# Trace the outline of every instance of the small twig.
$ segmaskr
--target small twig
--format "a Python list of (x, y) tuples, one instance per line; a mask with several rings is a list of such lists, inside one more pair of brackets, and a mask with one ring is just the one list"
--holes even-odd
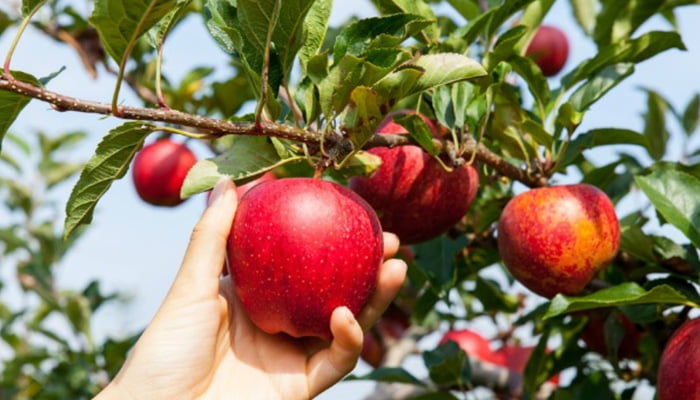
[[(292, 126), (263, 121), (259, 127), (250, 122), (232, 122), (205, 117), (175, 110), (155, 109), (122, 106), (118, 118), (132, 120), (159, 121), (181, 126), (189, 126), (210, 132), (215, 136), (222, 136), (230, 134), (241, 134), (280, 137), (303, 143), (317, 143), (321, 140), (320, 133), (309, 131)], [(56, 111), (72, 111), (108, 115), (112, 114), (111, 105), (106, 103), (84, 100), (60, 94), (16, 80), (10, 81), (3, 78), (0, 82), (0, 90), (6, 90), (49, 103)]]
[(162, 70), (163, 52), (164, 44), (162, 40), (159, 44), (156, 63), (156, 75), (155, 86), (157, 102), (156, 104), (161, 108), (166, 109), (170, 109), (170, 108), (165, 101), (162, 89)]
[(23, 34), (28, 26), (32, 18), (36, 13), (46, 2), (46, 0), (43, 0), (36, 5), (27, 16), (23, 19), (13, 40), (7, 53), (4, 63), (3, 68), (3, 72), (4, 76), (8, 79), (13, 79), (10, 70), (10, 66), (12, 57), (18, 45), (20, 39)]
[(261, 76), (261, 82), (262, 90), (259, 103), (258, 104), (255, 115), (255, 121), (256, 127), (259, 127), (262, 121), (262, 115), (267, 99), (270, 57), (270, 48), (275, 25), (274, 21), (277, 20), (279, 13), (281, 0), (276, 0), (274, 6), (270, 20), (270, 25), (269, 25), (266, 39), (262, 73)]

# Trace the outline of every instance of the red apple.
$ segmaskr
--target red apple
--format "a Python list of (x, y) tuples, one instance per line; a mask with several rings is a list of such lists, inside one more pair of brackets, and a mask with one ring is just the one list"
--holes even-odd
[(700, 400), (700, 350), (700, 319), (693, 319), (685, 322), (677, 329), (666, 344), (660, 359), (657, 381), (657, 392), (658, 400)]
[(132, 176), (136, 190), (141, 199), (150, 204), (158, 206), (177, 206), (185, 200), (180, 197), (181, 187), (189, 170), (197, 161), (195, 154), (184, 144), (167, 139), (162, 139), (143, 147), (135, 156), (132, 168)]
[(366, 303), (374, 289), (383, 254), (383, 240), (381, 226), (372, 208), (354, 192), (337, 184), (317, 179), (303, 178), (291, 178), (268, 181), (255, 186), (241, 199), (229, 234), (228, 251), (232, 280), (236, 293), (251, 320), (262, 330), (272, 334), (283, 332), (295, 337), (314, 336), (329, 340), (332, 336), (329, 328), (331, 312), (339, 306), (347, 306), (356, 316)]
[(464, 329), (460, 330), (452, 330), (447, 332), (443, 337), (439, 343), (443, 344), (449, 341), (453, 341), (471, 358), (482, 362), (486, 362), (499, 365), (503, 365), (500, 361), (500, 356), (496, 355), (492, 350), (489, 341), (479, 334), (469, 329)]
[[(525, 371), (525, 368), (535, 348), (535, 347), (511, 345), (507, 344), (495, 351), (496, 356), (498, 359), (496, 364), (507, 367), (510, 370), (522, 375)], [(559, 380), (559, 375), (555, 375), (548, 381), (554, 384), (558, 384)]]
[(620, 228), (613, 204), (603, 191), (589, 184), (576, 184), (532, 189), (516, 196), (508, 202), (502, 213), (498, 225), (498, 247), (503, 262), (514, 277), (535, 293), (550, 298), (557, 294), (576, 295), (585, 287), (601, 268), (610, 263), (618, 250), (620, 238)]
[[(418, 146), (409, 145), (393, 148), (379, 147), (368, 150), (382, 159), (382, 164), (370, 178), (354, 177), (350, 182), (350, 187), (363, 197), (377, 211), (384, 230), (395, 233), (403, 244), (419, 243), (436, 237), (458, 222), (466, 213), (476, 194), (478, 187), (478, 173), (474, 167), (467, 165), (457, 168), (452, 172), (445, 171), (438, 162)], [(377, 132), (383, 134), (407, 134), (406, 130), (389, 118), (379, 126)], [(436, 136), (439, 128), (430, 125)]]
[(567, 61), (569, 50), (569, 46), (567, 36), (559, 29), (552, 26), (542, 25), (538, 29), (526, 51), (526, 55), (532, 58), (542, 71), (545, 76), (554, 76), (561, 70)]
[(268, 171), (255, 180), (251, 181), (237, 187), (237, 193), (239, 198), (243, 197), (245, 193), (255, 186), (261, 183), (272, 180), (276, 178), (273, 173)]
[(401, 338), (410, 325), (408, 318), (405, 312), (392, 304), (378, 321), (374, 327), (364, 335), (363, 347), (360, 357), (371, 366), (375, 368), (379, 367), (382, 363), (384, 359), (390, 343)]
[[(581, 338), (589, 349), (606, 357), (609, 355), (605, 339), (605, 322), (610, 312), (607, 310), (596, 310), (584, 313), (588, 318), (588, 322), (582, 333)], [(635, 358), (640, 354), (639, 349), (639, 342), (644, 334), (624, 314), (613, 311), (623, 327), (623, 337), (618, 348), (618, 358)]]

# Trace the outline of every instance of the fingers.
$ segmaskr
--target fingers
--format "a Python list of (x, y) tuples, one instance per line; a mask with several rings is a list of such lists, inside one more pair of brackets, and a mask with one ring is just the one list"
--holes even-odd
[(233, 182), (227, 178), (222, 178), (215, 186), (210, 197), (208, 206), (194, 229), (181, 266), (172, 288), (170, 292), (184, 291), (207, 295), (214, 295), (218, 294), (220, 272), (226, 256), (226, 244), (237, 205), (237, 197)]
[(384, 260), (388, 259), (394, 256), (397, 252), (399, 248), (400, 243), (398, 238), (395, 234), (388, 232), (383, 232), (384, 248)]
[(364, 331), (368, 330), (379, 318), (397, 294), (405, 280), (407, 267), (403, 260), (395, 259), (389, 259), (383, 263), (379, 270), (377, 287), (367, 304), (360, 313), (358, 320)]
[(363, 337), (362, 329), (350, 310), (346, 307), (337, 307), (331, 317), (331, 331), (333, 335), (333, 340), (328, 348), (322, 350), (313, 355), (307, 364), (309, 393), (313, 397), (337, 382), (352, 370), (356, 365), (362, 349)]

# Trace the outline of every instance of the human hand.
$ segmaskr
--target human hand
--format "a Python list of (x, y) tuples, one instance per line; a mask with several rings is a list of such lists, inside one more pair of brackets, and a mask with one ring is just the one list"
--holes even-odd
[(379, 270), (377, 288), (357, 318), (345, 307), (338, 307), (332, 314), (330, 327), (334, 337), (331, 343), (312, 338), (296, 339), (283, 334), (271, 335), (259, 330), (249, 319), (234, 292), (229, 277), (220, 278), (225, 259), (226, 243), (237, 204), (235, 187), (230, 180), (222, 180), (216, 185), (207, 208), (194, 230), (180, 269), (171, 288), (156, 315), (134, 346), (129, 356), (114, 380), (95, 399), (212, 399), (235, 398), (250, 400), (310, 399), (337, 382), (354, 368), (362, 348), (363, 332), (373, 325), (395, 296), (405, 278), (406, 266), (402, 260), (388, 258), (395, 254), (400, 244), (395, 235), (384, 233), (384, 249), (385, 261)]

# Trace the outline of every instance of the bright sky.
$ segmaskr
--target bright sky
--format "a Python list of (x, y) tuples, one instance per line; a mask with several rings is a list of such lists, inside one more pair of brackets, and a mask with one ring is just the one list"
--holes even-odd
[[(173, 209), (163, 209), (150, 206), (137, 199), (129, 176), (116, 183), (98, 205), (91, 228), (61, 265), (58, 273), (60, 287), (81, 289), (90, 280), (99, 279), (106, 290), (116, 290), (130, 294), (132, 299), (127, 305), (103, 310), (96, 316), (94, 328), (98, 337), (117, 336), (132, 332), (147, 324), (163, 298), (177, 270), (191, 231), (204, 206), (204, 197), (198, 196)], [(682, 8), (678, 20), (688, 52), (670, 51), (640, 65), (636, 73), (595, 106), (586, 116), (581, 132), (594, 127), (623, 127), (641, 130), (645, 98), (639, 87), (656, 89), (678, 107), (683, 107), (700, 88), (697, 75), (700, 70), (700, 44), (696, 39), (700, 37), (700, 8)], [(45, 76), (65, 65), (68, 69), (50, 84), (50, 89), (82, 98), (109, 101), (113, 87), (113, 78), (102, 71), (98, 80), (91, 80), (84, 72), (76, 55), (67, 47), (58, 45), (30, 31), (23, 39), (14, 59), (13, 68), (30, 72), (37, 76)], [(122, 123), (118, 119), (76, 113), (64, 114), (52, 111), (46, 104), (32, 101), (12, 128), (13, 133), (29, 138), (36, 129), (56, 134), (70, 130), (86, 130), (91, 136), (77, 158), (87, 160), (101, 137), (110, 129)], [(175, 82), (190, 68), (203, 65), (220, 67), (225, 75), (226, 57), (202, 29), (200, 21), (190, 20), (171, 35), (165, 53), (164, 73)], [(594, 47), (574, 24), (567, 1), (559, 0), (546, 22), (565, 28), (571, 40), (571, 53), (567, 69), (593, 55)], [(337, 25), (353, 13), (362, 16), (374, 15), (374, 11), (367, 0), (336, 1), (332, 24)], [(343, 383), (326, 392), (320, 399), (360, 399), (372, 388), (372, 383)], [(14, 282), (14, 268), (3, 264), (0, 275), (4, 282)], [(0, 54), (6, 53), (13, 31), (0, 37)], [(126, 89), (122, 91), (122, 103), (137, 105), (138, 101)], [(642, 29), (671, 29), (664, 21), (657, 20)], [(611, 152), (596, 152), (600, 165), (615, 154)], [(17, 289), (11, 287), (3, 292), (6, 299), (18, 296)], [(211, 156), (203, 145), (194, 148), (201, 158)], [(62, 205), (72, 187), (62, 187)], [(367, 372), (366, 366), (359, 364), (357, 373)], [(676, 125), (671, 125), (672, 130), (678, 132)]]

